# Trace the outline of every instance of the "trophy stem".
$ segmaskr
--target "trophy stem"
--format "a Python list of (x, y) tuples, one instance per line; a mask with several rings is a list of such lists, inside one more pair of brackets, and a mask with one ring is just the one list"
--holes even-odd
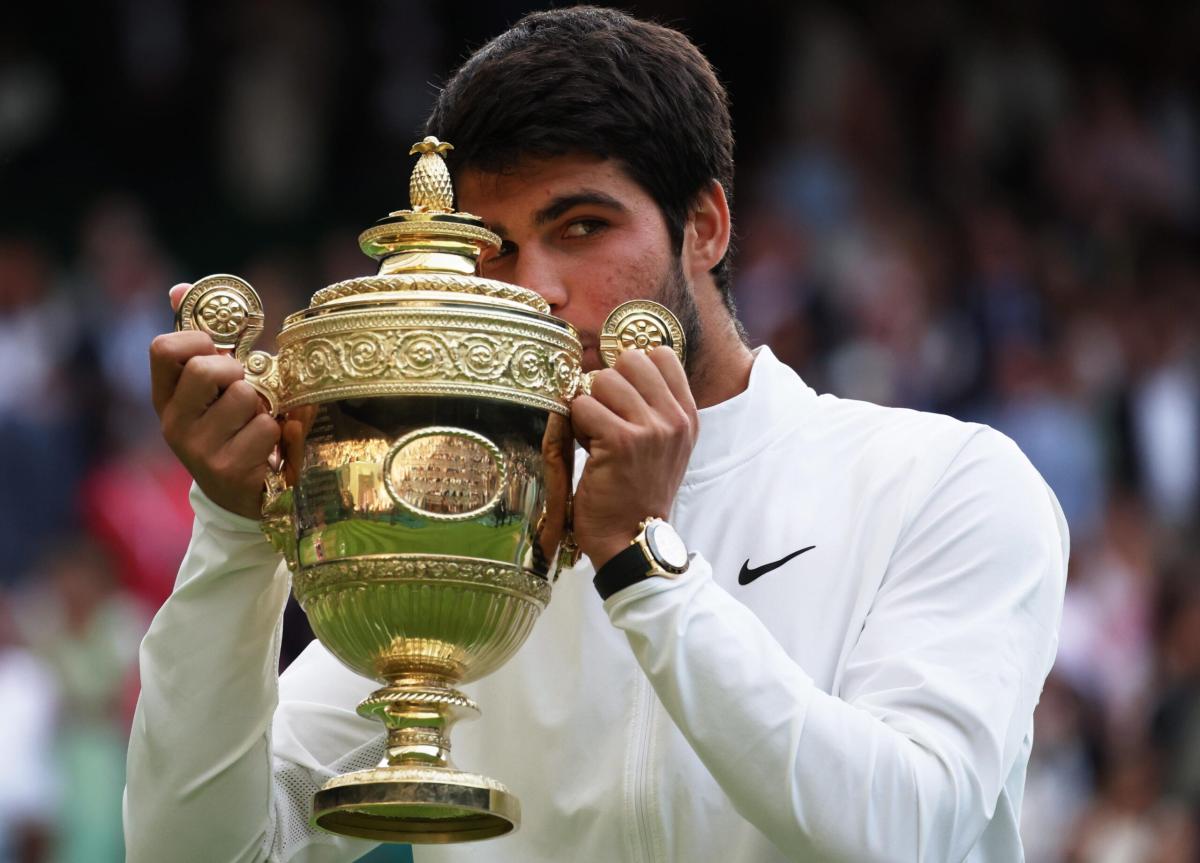
[(454, 768), (450, 758), (450, 729), (459, 719), (477, 716), (481, 713), (475, 703), (453, 687), (450, 678), (434, 675), (415, 675), (402, 678), (375, 692), (358, 706), (359, 715), (377, 718), (386, 725), (388, 736), (385, 765), (390, 767), (417, 766)]

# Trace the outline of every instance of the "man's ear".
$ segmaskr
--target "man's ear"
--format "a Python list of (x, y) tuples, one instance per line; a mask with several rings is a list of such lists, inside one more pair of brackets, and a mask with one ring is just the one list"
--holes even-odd
[(692, 281), (709, 272), (726, 254), (730, 242), (731, 222), (729, 208), (723, 187), (714, 179), (696, 198), (684, 230), (682, 253), (682, 265), (685, 273)]

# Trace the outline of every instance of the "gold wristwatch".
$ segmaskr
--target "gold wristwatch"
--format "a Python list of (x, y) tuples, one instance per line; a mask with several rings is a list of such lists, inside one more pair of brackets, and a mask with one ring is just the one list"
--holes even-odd
[(673, 579), (686, 571), (689, 561), (688, 551), (682, 539), (672, 526), (661, 518), (651, 517), (640, 523), (638, 533), (628, 548), (614, 556), (597, 571), (593, 581), (598, 593), (605, 599), (622, 589), (650, 577), (661, 577)]

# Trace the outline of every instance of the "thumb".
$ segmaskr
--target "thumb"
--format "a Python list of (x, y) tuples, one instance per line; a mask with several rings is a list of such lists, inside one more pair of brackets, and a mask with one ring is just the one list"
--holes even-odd
[(186, 292), (192, 287), (192, 283), (179, 283), (172, 287), (169, 292), (170, 303), (173, 311), (178, 311), (179, 307)]

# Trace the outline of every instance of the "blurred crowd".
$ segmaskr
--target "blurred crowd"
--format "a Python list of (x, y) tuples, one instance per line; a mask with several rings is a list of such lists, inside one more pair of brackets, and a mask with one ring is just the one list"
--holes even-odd
[[(767, 345), (820, 391), (983, 421), (1012, 436), (1055, 490), (1071, 525), (1072, 557), (1057, 661), (1038, 708), (1023, 816), (1027, 859), (1036, 863), (1170, 863), (1200, 860), (1200, 96), (1193, 47), (1200, 42), (1200, 11), (1184, 8), (1148, 21), (1123, 4), (969, 14), (950, 2), (861, 8), (855, 13), (765, 3), (757, 20), (735, 26), (728, 10), (693, 10), (670, 2), (636, 6), (690, 31), (725, 74), (734, 102), (738, 147), (736, 297), (751, 343)], [(496, 2), (470, 24), (432, 5), (371, 3), (356, 13), (305, 0), (220, 4), (126, 0), (99, 6), (115, 69), (80, 72), (69, 34), (55, 42), (28, 22), (0, 32), (0, 350), (0, 525), (11, 540), (0, 575), (0, 861), (119, 861), (125, 738), (137, 693), (137, 642), (170, 588), (190, 532), (189, 479), (160, 439), (150, 399), (146, 347), (172, 324), (166, 288), (208, 271), (236, 270), (258, 288), (268, 308), (268, 335), (319, 286), (371, 270), (353, 237), (375, 217), (404, 203), (407, 142), (415, 136), (432, 89), (468, 46), (520, 15), (522, 3)], [(311, 637), (294, 607), (287, 618), (284, 665)], [(151, 142), (107, 134), (134, 116), (162, 127)], [(370, 160), (385, 155), (394, 175), (382, 183)]]

